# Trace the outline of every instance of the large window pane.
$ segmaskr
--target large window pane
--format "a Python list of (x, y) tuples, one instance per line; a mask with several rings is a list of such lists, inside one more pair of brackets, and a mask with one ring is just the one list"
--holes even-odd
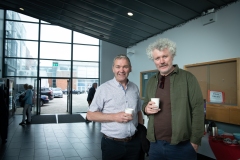
[(62, 61), (46, 60), (40, 60), (40, 73), (39, 73), (41, 77), (68, 77), (72, 76), (70, 75), (71, 69), (71, 62), (69, 61)]
[(19, 76), (36, 77), (37, 75), (37, 60), (35, 59), (21, 59), (9, 58), (5, 58), (5, 76)]
[(71, 44), (54, 43), (46, 42), (41, 42), (40, 45), (40, 58), (53, 59), (57, 59), (70, 60), (71, 58)]
[(5, 48), (5, 56), (8, 57), (13, 57), (30, 58), (37, 58), (38, 56), (38, 42), (30, 41), (12, 40), (10, 40), (6, 39)]
[(89, 89), (92, 85), (94, 83), (98, 83), (98, 79), (73, 79), (72, 81), (72, 85), (73, 89), (79, 91), (80, 94), (79, 95), (73, 94), (72, 99), (73, 99), (72, 104), (72, 111), (73, 113), (86, 112), (88, 111), (88, 105), (89, 107), (87, 100), (86, 100), (88, 95), (87, 93)]
[(6, 38), (24, 39), (34, 40), (38, 40), (38, 24), (33, 23), (17, 22), (10, 21), (6, 21)]
[(94, 46), (78, 45), (73, 45), (73, 60), (91, 61), (99, 61), (99, 46)]
[(74, 32), (73, 41), (73, 43), (89, 44), (94, 45), (99, 45), (99, 39), (94, 38), (87, 35), (81, 34), (83, 33)]
[(7, 14), (6, 19), (15, 20), (24, 21), (35, 22), (39, 22), (39, 20), (37, 19), (23, 14), (8, 10), (7, 9)]
[(73, 73), (74, 73), (73, 77), (82, 78), (99, 78), (99, 63), (89, 62), (73, 62)]
[(66, 42), (70, 43), (71, 41), (71, 30), (63, 28), (58, 26), (48, 25), (42, 24), (41, 27), (41, 40), (46, 41), (51, 41), (62, 42)]

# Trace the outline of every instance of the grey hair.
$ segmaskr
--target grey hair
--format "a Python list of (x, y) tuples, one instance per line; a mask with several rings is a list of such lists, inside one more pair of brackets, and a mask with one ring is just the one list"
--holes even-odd
[(126, 59), (128, 62), (130, 67), (131, 67), (131, 63), (129, 58), (125, 55), (123, 54), (119, 54), (121, 55), (118, 55), (114, 58), (113, 63), (112, 67), (113, 65), (114, 67), (115, 60), (118, 59)]
[(147, 55), (149, 59), (153, 60), (152, 52), (156, 49), (160, 51), (163, 51), (164, 49), (168, 49), (170, 53), (171, 53), (173, 57), (176, 56), (176, 43), (175, 43), (172, 41), (166, 38), (162, 38), (164, 39), (160, 39), (149, 45), (147, 49), (146, 50)]

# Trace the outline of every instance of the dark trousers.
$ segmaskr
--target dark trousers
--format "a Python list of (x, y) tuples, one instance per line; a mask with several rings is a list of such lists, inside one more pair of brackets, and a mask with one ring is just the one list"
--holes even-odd
[(180, 142), (179, 144), (175, 145), (170, 145), (170, 143), (165, 141), (159, 140), (158, 141), (150, 143), (149, 158), (149, 160), (188, 160), (197, 160), (197, 154), (196, 152), (189, 141)]
[(101, 145), (102, 153), (102, 160), (139, 160), (139, 156), (141, 151), (141, 142), (139, 138), (138, 137), (134, 137), (131, 141), (127, 142), (124, 142), (112, 140), (104, 137), (102, 137)]

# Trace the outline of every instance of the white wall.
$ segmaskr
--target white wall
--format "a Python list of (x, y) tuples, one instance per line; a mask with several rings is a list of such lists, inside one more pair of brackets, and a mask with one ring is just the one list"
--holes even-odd
[(155, 36), (137, 44), (137, 45), (127, 49), (127, 51), (135, 50), (135, 54), (129, 57), (131, 61), (133, 68), (133, 72), (129, 75), (129, 79), (135, 83), (140, 87), (140, 72), (143, 71), (156, 69), (152, 61), (147, 58), (146, 51), (147, 46), (151, 43), (160, 38), (168, 38), (177, 43), (177, 51), (174, 63), (179, 65), (180, 69), (184, 67), (184, 65), (209, 61), (225, 59), (240, 57), (240, 1), (227, 6), (217, 11), (216, 10), (217, 17), (217, 21), (213, 23), (203, 26), (202, 23), (202, 18), (200, 17), (189, 22), (183, 25), (169, 30), (161, 34)]
[(0, 10), (0, 78), (2, 78), (2, 65), (3, 51), (3, 24), (4, 26), (3, 22), (4, 16), (4, 11), (2, 10)]
[(100, 41), (101, 50), (100, 51), (100, 84), (101, 84), (113, 78), (114, 74), (113, 76), (112, 67), (114, 57), (120, 54), (126, 54), (126, 48), (115, 45), (104, 41)]

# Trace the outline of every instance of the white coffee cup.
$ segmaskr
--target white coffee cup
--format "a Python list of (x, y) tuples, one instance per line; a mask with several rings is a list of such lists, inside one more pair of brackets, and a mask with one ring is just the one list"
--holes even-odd
[(151, 101), (155, 102), (154, 107), (155, 105), (158, 109), (159, 107), (160, 98), (151, 98)]
[(125, 113), (130, 114), (134, 113), (133, 112), (133, 109), (131, 108), (126, 108), (125, 111)]

